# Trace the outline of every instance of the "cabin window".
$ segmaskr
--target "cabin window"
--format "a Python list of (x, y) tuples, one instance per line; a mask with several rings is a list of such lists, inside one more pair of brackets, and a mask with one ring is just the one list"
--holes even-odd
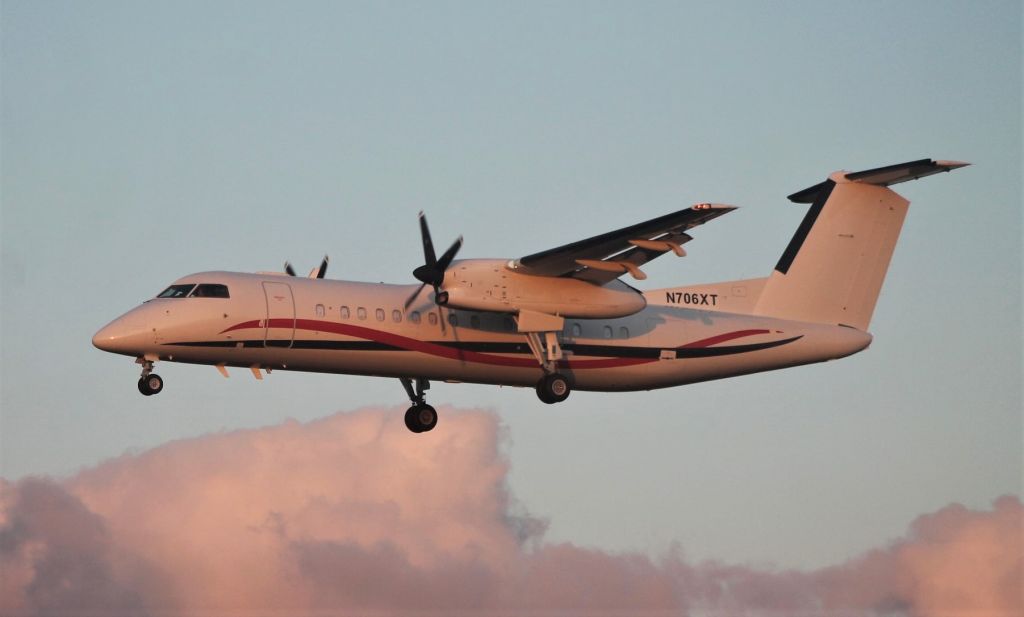
[(321, 304), (317, 304), (315, 308), (316, 316), (319, 317), (324, 317), (325, 315), (325, 309), (324, 305)]
[(629, 338), (629, 331), (627, 327), (623, 326), (619, 328), (619, 334), (620, 338), (627, 339)]
[(160, 293), (156, 298), (179, 298), (186, 297), (193, 288), (194, 288), (195, 284), (178, 284), (170, 286)]
[(412, 311), (409, 315), (409, 321), (415, 324), (420, 324), (421, 320), (421, 314), (417, 311)]
[(613, 331), (611, 326), (607, 325), (603, 327), (603, 335), (605, 339), (611, 339), (613, 335)]
[(363, 307), (358, 307), (357, 310), (357, 318), (360, 320), (365, 320), (367, 317), (367, 312), (365, 308)]
[(396, 309), (392, 311), (392, 318), (393, 322), (398, 323), (402, 322), (402, 311)]
[(198, 284), (189, 296), (190, 297), (225, 298), (229, 297), (228, 289), (226, 285), (220, 284)]
[(580, 323), (573, 323), (571, 327), (571, 333), (573, 337), (580, 337), (582, 333), (582, 329)]
[(474, 328), (479, 328), (480, 326), (480, 318), (476, 315), (472, 315), (470, 319), (471, 327)]
[(428, 313), (428, 321), (430, 325), (437, 325), (438, 321), (437, 315), (435, 313), (431, 312), (432, 313)]
[(341, 319), (346, 320), (350, 318), (350, 311), (348, 307), (343, 305), (340, 309), (340, 313)]
[(505, 331), (512, 331), (514, 327), (514, 323), (511, 317), (503, 317), (503, 324)]
[(384, 321), (385, 319), (385, 313), (384, 309), (380, 308), (377, 308), (375, 312), (375, 316), (377, 321)]
[(448, 321), (450, 325), (454, 326), (458, 326), (458, 318), (456, 314), (454, 313), (449, 313), (448, 317)]

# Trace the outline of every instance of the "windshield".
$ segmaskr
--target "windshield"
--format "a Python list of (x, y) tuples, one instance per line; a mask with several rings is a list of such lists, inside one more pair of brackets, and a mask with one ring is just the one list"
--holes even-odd
[(157, 298), (179, 298), (186, 297), (196, 284), (181, 284), (171, 285), (157, 296)]
[(229, 296), (227, 285), (219, 284), (199, 284), (189, 296), (190, 297), (223, 298), (228, 298)]

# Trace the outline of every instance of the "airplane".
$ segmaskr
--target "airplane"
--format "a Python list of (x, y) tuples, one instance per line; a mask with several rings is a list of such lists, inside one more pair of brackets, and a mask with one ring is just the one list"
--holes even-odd
[(729, 205), (702, 203), (633, 225), (515, 259), (454, 259), (462, 246), (461, 236), (438, 258), (424, 214), (418, 217), (425, 261), (411, 273), (421, 284), (382, 284), (325, 279), (328, 258), (302, 278), (287, 261), (284, 272), (204, 272), (185, 276), (96, 332), (92, 344), (101, 350), (134, 357), (142, 369), (137, 389), (147, 397), (163, 391), (163, 379), (152, 371), (157, 361), (213, 365), (227, 378), (227, 367), (249, 368), (257, 380), (277, 369), (399, 378), (411, 403), (404, 423), (414, 434), (433, 430), (439, 417), (424, 395), (433, 380), (536, 388), (538, 399), (549, 404), (564, 401), (572, 391), (632, 391), (657, 389), (838, 359), (866, 349), (873, 340), (868, 328), (909, 204), (888, 186), (967, 166), (964, 162), (925, 159), (855, 172), (836, 171), (823, 181), (789, 196), (790, 201), (811, 206), (768, 277), (640, 291), (620, 279), (625, 275), (644, 281), (643, 264), (668, 252), (683, 257), (693, 229), (736, 209)]

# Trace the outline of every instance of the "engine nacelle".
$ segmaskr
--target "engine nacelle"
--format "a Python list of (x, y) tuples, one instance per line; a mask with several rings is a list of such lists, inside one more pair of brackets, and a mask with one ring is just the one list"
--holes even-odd
[(617, 279), (603, 286), (572, 278), (533, 276), (512, 271), (506, 267), (506, 260), (467, 260), (455, 262), (446, 272), (443, 287), (448, 296), (446, 306), (467, 310), (516, 313), (525, 310), (571, 318), (616, 318), (631, 315), (644, 309), (647, 303), (641, 293)]

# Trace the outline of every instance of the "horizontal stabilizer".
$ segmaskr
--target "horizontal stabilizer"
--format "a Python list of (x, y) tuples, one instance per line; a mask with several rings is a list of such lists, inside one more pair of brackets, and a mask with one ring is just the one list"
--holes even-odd
[[(967, 166), (969, 163), (954, 161), (937, 161), (930, 159), (919, 160), (856, 172), (837, 172), (838, 177), (847, 181), (882, 186), (888, 186)], [(830, 182), (826, 181), (792, 194), (787, 198), (796, 203), (813, 203), (822, 189)]]

